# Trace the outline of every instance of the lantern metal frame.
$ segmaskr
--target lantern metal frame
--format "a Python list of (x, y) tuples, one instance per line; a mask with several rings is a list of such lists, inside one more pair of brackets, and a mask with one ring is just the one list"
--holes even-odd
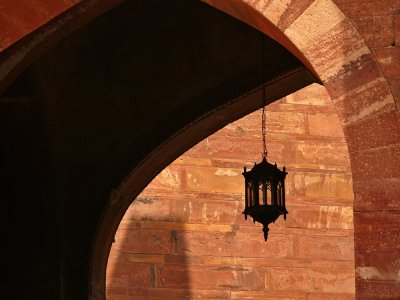
[(257, 222), (263, 224), (264, 239), (267, 240), (269, 230), (268, 225), (273, 222), (275, 222), (278, 217), (283, 214), (285, 220), (288, 213), (285, 206), (285, 178), (287, 174), (285, 166), (282, 171), (275, 165), (270, 164), (264, 156), (260, 164), (256, 164), (249, 172), (244, 166), (244, 172), (242, 173), (245, 179), (245, 208), (243, 212), (246, 220), (248, 215), (252, 217), (254, 223)]

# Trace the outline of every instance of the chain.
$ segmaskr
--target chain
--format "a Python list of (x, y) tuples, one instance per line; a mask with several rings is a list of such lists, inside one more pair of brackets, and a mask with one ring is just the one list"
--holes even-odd
[(264, 68), (265, 58), (265, 44), (263, 33), (262, 36), (262, 99), (263, 103), (262, 114), (262, 135), (263, 147), (262, 158), (266, 158), (268, 153), (266, 143), (266, 101), (265, 80), (265, 72)]
[[(266, 114), (265, 103), (264, 103), (263, 103), (262, 116), (262, 134), (263, 148), (262, 157), (265, 158), (266, 158), (268, 153), (266, 143)], [(265, 89), (263, 85), (263, 94), (265, 94)], [(264, 102), (266, 101), (264, 99)]]

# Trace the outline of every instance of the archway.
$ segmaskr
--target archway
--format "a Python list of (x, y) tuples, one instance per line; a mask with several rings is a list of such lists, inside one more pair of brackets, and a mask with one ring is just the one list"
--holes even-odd
[(268, 160), (286, 168), (289, 173), (286, 181), (287, 205), (289, 212), (286, 221), (281, 218), (271, 225), (268, 242), (264, 242), (260, 225), (244, 219), (243, 169), (243, 165), (250, 167), (260, 160), (261, 132), (260, 124), (261, 110), (256, 111), (228, 125), (211, 135), (178, 158), (158, 175), (131, 204), (124, 216), (116, 233), (108, 262), (106, 282), (107, 299), (197, 299), (355, 299), (353, 210), (354, 198), (352, 187), (350, 162), (342, 128), (332, 102), (324, 87), (318, 84), (313, 84), (267, 106), (267, 130)]
[[(387, 266), (382, 266), (381, 253), (393, 259), (392, 251), (397, 248), (397, 239), (393, 240), (387, 235), (394, 230), (387, 227), (382, 231), (382, 237), (388, 245), (381, 246), (368, 242), (376, 230), (366, 225), (371, 222), (378, 226), (380, 218), (385, 218), (391, 224), (397, 224), (393, 215), (382, 212), (377, 216), (374, 211), (378, 208), (386, 209), (388, 204), (394, 206), (396, 190), (391, 179), (396, 179), (400, 173), (400, 167), (392, 165), (392, 157), (398, 157), (399, 137), (398, 133), (393, 134), (393, 128), (399, 127), (399, 117), (393, 97), (385, 78), (379, 69), (374, 57), (362, 38), (352, 24), (332, 1), (316, 1), (307, 5), (295, 3), (284, 5), (280, 2), (272, 2), (266, 5), (262, 2), (244, 1), (207, 1), (219, 9), (241, 19), (262, 31), (270, 34), (280, 41), (288, 38), (296, 48), (293, 52), (307, 60), (306, 65), (311, 65), (325, 86), (333, 101), (342, 123), (349, 149), (354, 181), (355, 205), (355, 243), (357, 273), (357, 290), (361, 297), (369, 293), (370, 287), (377, 286), (376, 296), (383, 291), (388, 297), (398, 294), (397, 271), (392, 262)], [(130, 194), (131, 198), (138, 193), (129, 190), (136, 180), (134, 170), (120, 188), (121, 194)], [(390, 139), (382, 138), (382, 132), (389, 131)], [(360, 137), (361, 132), (368, 132), (368, 136)], [(378, 282), (367, 281), (376, 278)], [(377, 265), (370, 259), (379, 261)], [(379, 197), (383, 197), (383, 206)]]
[[(357, 288), (361, 296), (370, 293), (373, 288), (378, 295), (386, 291), (390, 295), (398, 295), (397, 271), (395, 263), (398, 259), (398, 242), (396, 233), (398, 229), (398, 205), (396, 201), (400, 171), (392, 159), (399, 156), (399, 116), (394, 103), (392, 94), (383, 75), (370, 51), (350, 20), (330, 1), (324, 1), (284, 3), (280, 1), (271, 1), (267, 3), (260, 1), (217, 1), (222, 4), (220, 9), (242, 19), (265, 32), (274, 32), (286, 37), (304, 58), (304, 62), (313, 68), (330, 93), (342, 122), (349, 148), (354, 180), (355, 204), (355, 228), (357, 259), (356, 264), (360, 267)], [(100, 230), (100, 238), (94, 249), (94, 258), (92, 265), (104, 265), (108, 250), (104, 251), (104, 245), (111, 245), (113, 226), (109, 226), (111, 221), (107, 222), (108, 217), (116, 221), (123, 213), (121, 208), (121, 212), (106, 213), (104, 226)], [(3, 74), (15, 74), (1, 81), (4, 88), (27, 63), (18, 65), (13, 63), (27, 57), (29, 53), (35, 53), (35, 46), (19, 56), (26, 43), (3, 53)], [(105, 273), (95, 268), (93, 280), (94, 296), (101, 295), (103, 278), (97, 275)], [(92, 17), (99, 10), (90, 8), (91, 3), (111, 4), (113, 1), (86, 1), (78, 5), (88, 4)], [(119, 199), (117, 191), (109, 204), (114, 206), (130, 199)], [(127, 188), (129, 179), (121, 185), (120, 189), (126, 189), (131, 196), (139, 192)], [(393, 263), (386, 265), (381, 257), (390, 257)], [(140, 173), (138, 167), (131, 174), (131, 181)], [(367, 243), (369, 241), (384, 240), (385, 244)], [(181, 134), (191, 134), (190, 129), (195, 127), (191, 126)], [(161, 168), (162, 162), (157, 163), (161, 166), (148, 177), (155, 175)], [(61, 34), (67, 34), (70, 24), (60, 28), (67, 29)], [(165, 153), (166, 157), (174, 157), (174, 153)], [(164, 149), (159, 148), (159, 153), (169, 148), (164, 144)], [(251, 94), (247, 101), (257, 97)], [(201, 124), (192, 124), (197, 126), (201, 131)], [(379, 222), (382, 218), (387, 226)], [(370, 223), (374, 224), (374, 228), (368, 227)], [(377, 233), (379, 238), (372, 239)], [(46, 43), (40, 44), (45, 49)], [(244, 15), (236, 14), (246, 11)], [(233, 3), (232, 7), (226, 4)]]

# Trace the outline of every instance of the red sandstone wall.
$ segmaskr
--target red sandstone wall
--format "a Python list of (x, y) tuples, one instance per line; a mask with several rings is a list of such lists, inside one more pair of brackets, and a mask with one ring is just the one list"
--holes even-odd
[(269, 160), (281, 166), (285, 164), (289, 173), (287, 183), (287, 200), (289, 213), (286, 223), (281, 220), (271, 227), (268, 243), (264, 242), (261, 227), (243, 219), (243, 181), (241, 173), (244, 164), (250, 166), (261, 159), (260, 112), (256, 112), (229, 125), (200, 143), (183, 155), (156, 177), (131, 206), (121, 223), (109, 259), (107, 279), (107, 299), (172, 299), (180, 298), (203, 299), (354, 299), (355, 282), (354, 275), (353, 206), (352, 182), (347, 148), (339, 120), (323, 87), (313, 85), (268, 107), (267, 123)]
[(397, 103), (397, 109), (400, 109), (400, 16), (400, 0), (334, 0), (333, 1), (353, 23), (375, 56), (384, 74), (387, 79), (393, 94)]

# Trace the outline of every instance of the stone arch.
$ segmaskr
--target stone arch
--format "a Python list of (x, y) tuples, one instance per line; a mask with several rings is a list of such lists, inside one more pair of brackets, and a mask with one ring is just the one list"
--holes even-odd
[[(388, 183), (389, 178), (400, 178), (400, 171), (391, 158), (399, 156), (400, 122), (391, 91), (371, 52), (351, 22), (331, 0), (302, 1), (259, 1), (247, 0), (219, 1), (207, 0), (206, 2), (227, 13), (248, 23), (282, 43), (307, 65), (321, 80), (326, 87), (334, 103), (342, 123), (345, 135), (348, 142), (354, 182), (355, 202), (355, 226), (356, 250), (369, 248), (364, 243), (374, 234), (362, 224), (373, 222), (377, 227), (379, 224), (369, 211), (376, 210), (383, 210), (388, 206), (395, 205), (395, 195), (398, 190), (396, 183)], [(67, 5), (47, 15), (36, 25), (32, 25), (22, 40), (10, 47), (19, 37), (10, 38), (8, 45), (3, 46), (6, 50), (2, 52), (0, 92), (30, 63), (59, 39), (91, 19), (122, 1), (88, 0), (79, 2), (71, 8)], [(123, 214), (133, 194), (140, 192), (140, 188), (133, 189), (130, 183), (136, 180), (136, 186), (146, 185), (146, 180), (140, 178), (141, 170), (145, 170), (149, 164), (163, 166), (163, 158), (175, 156), (171, 144), (182, 142), (187, 136), (195, 134), (207, 121), (207, 117), (180, 131), (179, 135), (175, 136), (148, 156), (148, 160), (137, 167), (112, 195), (109, 202), (109, 210), (105, 213), (96, 244), (93, 250), (92, 264), (92, 299), (102, 298), (104, 287), (104, 271), (107, 261), (107, 255), (118, 220)], [(396, 279), (392, 269), (383, 277), (383, 281)], [(362, 258), (358, 257), (355, 264), (361, 266)], [(158, 170), (154, 170), (148, 177), (154, 177)], [(362, 280), (358, 279), (358, 288), (362, 288)], [(49, 22), (47, 22), (61, 12), (65, 12)], [(377, 174), (377, 180), (371, 180), (372, 176)], [(390, 223), (391, 219), (380, 213)], [(389, 228), (382, 226), (383, 231)], [(378, 196), (383, 202), (377, 201)]]
[[(365, 248), (365, 235), (368, 234), (363, 227), (364, 220), (375, 221), (366, 211), (364, 201), (373, 201), (363, 190), (368, 184), (364, 183), (373, 175), (374, 170), (379, 170), (385, 173), (383, 178), (392, 176), (391, 171), (399, 173), (399, 168), (390, 166), (390, 159), (398, 149), (384, 149), (385, 165), (380, 164), (379, 155), (367, 153), (372, 148), (394, 143), (400, 138), (396, 135), (388, 141), (382, 139), (382, 131), (388, 131), (388, 123), (398, 118), (395, 102), (387, 82), (367, 45), (351, 22), (331, 0), (320, 0), (303, 2), (261, 1), (240, 0), (230, 1), (204, 0), (209, 4), (249, 24), (278, 41), (295, 55), (318, 76), (330, 95), (341, 121), (348, 144), (354, 182), (355, 206), (355, 251)], [(111, 198), (110, 213), (106, 213), (103, 223), (115, 231), (130, 201), (139, 191), (134, 187), (133, 182), (137, 183), (137, 177), (147, 166), (148, 160), (128, 176)], [(93, 269), (92, 299), (104, 297), (103, 277), (105, 272), (105, 265), (98, 269)], [(153, 153), (155, 157), (175, 143), (188, 134), (207, 121), (204, 118), (183, 131)], [(101, 245), (107, 244), (107, 252), (111, 243), (110, 237), (104, 241), (102, 232), (111, 232), (100, 228), (99, 234)], [(356, 267), (359, 274), (364, 271), (360, 258), (356, 254)], [(383, 195), (382, 187), (375, 186), (375, 190), (369, 190), (376, 195)], [(94, 250), (94, 261), (99, 263), (99, 250)], [(356, 288), (361, 289), (363, 279), (357, 277)], [(387, 276), (389, 281), (397, 274), (391, 273)], [(104, 264), (106, 254), (100, 257)], [(371, 121), (377, 122), (378, 126), (371, 125)], [(400, 122), (393, 125), (400, 129)], [(364, 132), (363, 137), (358, 137), (360, 132)], [(118, 218), (109, 218), (112, 214)], [(92, 266), (101, 266), (95, 262)], [(385, 199), (392, 196), (386, 194)]]

